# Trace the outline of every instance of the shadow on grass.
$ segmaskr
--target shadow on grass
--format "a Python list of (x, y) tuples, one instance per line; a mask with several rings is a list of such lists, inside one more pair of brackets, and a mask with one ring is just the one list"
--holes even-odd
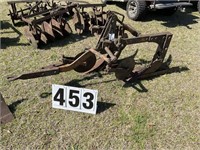
[(141, 93), (146, 92), (148, 92), (148, 89), (144, 86), (140, 80), (138, 80), (132, 83), (128, 83), (128, 82), (123, 85), (124, 88), (128, 88), (132, 87), (133, 88), (139, 92)]
[(102, 75), (106, 75), (99, 72), (95, 72), (95, 73), (90, 74), (80, 79), (75, 79), (71, 81), (64, 84), (64, 85), (69, 86), (84, 87), (91, 85), (95, 85), (101, 83), (106, 83), (114, 81), (116, 81), (116, 79), (113, 79), (105, 81), (98, 82), (94, 83), (82, 84), (79, 83), (82, 81), (90, 80), (96, 78), (102, 78)]
[[(185, 12), (182, 12), (178, 11), (172, 15), (166, 15), (166, 10), (147, 11), (146, 15), (145, 16), (142, 20), (139, 21), (144, 22), (146, 22), (154, 20), (158, 21), (162, 21), (165, 23), (160, 23), (164, 26), (171, 28), (178, 26), (184, 26), (188, 28), (188, 29), (192, 29), (191, 28), (189, 25), (198, 23), (198, 21), (194, 20), (200, 18), (198, 17), (197, 17), (191, 14), (191, 13), (195, 11), (196, 13), (197, 9), (194, 7), (186, 7), (186, 8)], [(115, 1), (115, 5), (120, 8), (126, 11), (126, 3), (122, 3), (118, 2), (117, 4)]]
[[(101, 82), (92, 83), (84, 84), (80, 84), (81, 80), (82, 81), (90, 80), (96, 78), (101, 78), (103, 74), (99, 73), (101, 72), (95, 72), (97, 73), (90, 74), (80, 79), (74, 79), (68, 82), (63, 84), (63, 85), (68, 86), (72, 86), (76, 87), (83, 88), (90, 85), (95, 85), (101, 83), (106, 83), (115, 81), (118, 79), (113, 79)], [(41, 99), (42, 98), (46, 98), (50, 96), (51, 95), (53, 94), (50, 92), (44, 92), (40, 94)]]
[(2, 41), (1, 48), (1, 49), (5, 49), (10, 46), (28, 46), (28, 44), (22, 43), (18, 43), (20, 39), (19, 37), (13, 38), (5, 37), (7, 38), (1, 38), (1, 43)]
[(13, 26), (18, 27), (22, 27), (29, 24), (27, 24), (27, 23), (19, 21), (20, 22), (15, 23), (15, 25)]
[[(146, 78), (146, 80), (151, 80), (158, 77), (162, 76), (164, 74), (180, 73), (186, 71), (190, 70), (189, 69), (188, 67), (182, 67), (176, 66), (178, 67), (173, 67), (166, 70), (160, 70), (163, 71), (160, 75), (158, 72), (158, 74), (152, 77)], [(158, 71), (160, 71), (159, 69)]]
[(138, 80), (140, 79), (133, 80), (135, 79), (131, 80), (133, 82), (124, 82), (126, 83), (122, 86), (126, 88), (127, 88), (131, 87), (135, 89), (139, 92), (148, 92), (148, 89), (143, 85), (141, 81), (144, 80), (152, 80), (165, 74), (166, 76), (166, 74), (179, 73), (184, 71), (188, 71), (190, 69), (187, 67), (181, 67), (177, 66), (179, 67), (174, 67), (163, 70), (158, 70), (157, 72), (153, 73), (154, 74), (150, 77), (147, 77), (143, 79)]
[(97, 114), (99, 114), (114, 106), (117, 105), (113, 103), (101, 102), (97, 102)]
[(80, 84), (81, 81), (85, 81), (93, 79), (98, 76), (96, 74), (92, 74), (92, 75), (84, 77), (80, 79), (74, 79), (64, 84), (64, 85), (69, 86), (81, 87), (80, 88), (86, 87), (86, 85), (84, 85)]
[(179, 26), (183, 26), (187, 28), (187, 29), (191, 29), (193, 28), (188, 25), (190, 25), (198, 23), (199, 22), (195, 20), (199, 18), (193, 15), (187, 11), (185, 12), (176, 12), (174, 15), (170, 16), (163, 16), (163, 18), (160, 16), (156, 17), (155, 20), (162, 21), (164, 21), (164, 23), (160, 23), (164, 26), (171, 28)]
[[(131, 87), (135, 89), (139, 92), (148, 92), (148, 91), (142, 83), (141, 81), (144, 80), (153, 80), (153, 79), (161, 76), (166, 74), (170, 74), (179, 72), (179, 73), (184, 71), (188, 71), (190, 69), (187, 67), (178, 67), (180, 66), (174, 67), (169, 68), (171, 67), (169, 67), (172, 61), (172, 57), (170, 54), (169, 57), (167, 59), (157, 71), (146, 75), (146, 77), (138, 78), (133, 78), (129, 81), (131, 82), (125, 82), (124, 86), (122, 87)], [(149, 61), (148, 61), (141, 59), (135, 64), (146, 64), (148, 63), (149, 65)]]
[[(63, 84), (66, 86), (70, 86), (79, 87), (82, 88), (80, 87), (85, 87), (90, 84), (85, 85), (81, 85), (80, 82), (83, 81), (92, 79), (98, 76), (101, 77), (101, 76), (96, 74), (92, 74), (92, 75), (84, 77), (80, 79), (75, 79), (70, 81), (66, 83)], [(50, 92), (44, 92), (40, 94), (41, 99), (42, 98), (46, 98), (50, 96), (51, 95), (53, 94)]]
[(14, 114), (16, 110), (18, 105), (19, 105), (23, 102), (27, 100), (28, 99), (20, 99), (22, 100), (18, 100), (14, 102), (8, 106), (11, 112)]
[(11, 29), (14, 31), (5, 31), (1, 32), (1, 35), (3, 36), (4, 33), (16, 33), (19, 35), (16, 37), (12, 38), (8, 37), (1, 37), (1, 49), (5, 49), (9, 46), (24, 46), (29, 45), (24, 43), (19, 43), (20, 39), (20, 38), (22, 35), (22, 33), (18, 30), (11, 24), (6, 20), (2, 20), (4, 21), (0, 21), (1, 26), (1, 30), (6, 30)]
[[(0, 22), (1, 26), (1, 30), (5, 30), (9, 29), (12, 25), (8, 22), (10, 20), (1, 20)], [(13, 32), (14, 32), (14, 31), (13, 30)]]

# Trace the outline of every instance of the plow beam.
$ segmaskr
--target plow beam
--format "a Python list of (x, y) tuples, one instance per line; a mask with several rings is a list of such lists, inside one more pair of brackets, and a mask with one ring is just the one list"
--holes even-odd
[[(74, 69), (80, 66), (80, 65), (84, 65), (83, 63), (90, 57), (94, 54), (89, 51), (87, 51), (85, 52), (76, 59), (74, 60), (68, 60), (67, 62), (61, 63), (57, 65), (55, 64), (56, 65), (52, 65), (45, 67), (43, 67), (40, 71), (27, 73), (17, 76), (9, 77), (7, 79), (10, 81), (12, 81), (20, 79), (24, 80), (29, 79), (41, 77), (49, 76), (58, 74), (62, 72), (66, 72)], [(69, 63), (70, 62), (72, 63)]]

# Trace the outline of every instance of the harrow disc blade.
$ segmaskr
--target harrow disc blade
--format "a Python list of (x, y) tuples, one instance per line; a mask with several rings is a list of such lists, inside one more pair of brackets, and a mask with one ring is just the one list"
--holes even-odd
[(31, 45), (36, 49), (37, 49), (39, 45), (39, 41), (35, 39), (35, 37), (31, 31), (30, 31), (28, 27), (27, 26), (24, 30), (24, 34), (28, 40)]
[[(91, 56), (86, 59), (83, 63), (74, 69), (76, 72), (83, 73), (90, 70), (95, 64), (96, 62), (96, 57), (93, 53)], [(79, 54), (75, 56), (75, 60), (79, 58), (83, 53), (86, 53), (84, 52), (80, 53)]]
[(45, 21), (42, 23), (42, 28), (41, 28), (44, 34), (46, 35), (47, 39), (54, 40), (55, 38), (55, 36), (53, 32), (52, 25), (48, 23)]
[(55, 35), (58, 36), (64, 36), (62, 32), (61, 25), (61, 24), (54, 19), (52, 18), (50, 22), (51, 22), (52, 28), (54, 32)]
[(70, 26), (66, 20), (62, 18), (60, 23), (62, 31), (62, 32), (64, 35), (68, 35), (72, 33), (72, 30)]
[(72, 30), (68, 23), (66, 22), (64, 26), (64, 31), (63, 29), (64, 34), (68, 34), (67, 35), (73, 32), (72, 31)]
[(46, 44), (47, 44), (48, 40), (46, 36), (42, 33), (40, 35), (40, 42)]

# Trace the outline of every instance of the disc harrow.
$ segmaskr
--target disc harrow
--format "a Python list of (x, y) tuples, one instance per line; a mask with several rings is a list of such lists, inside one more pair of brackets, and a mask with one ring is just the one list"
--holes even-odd
[[(103, 9), (104, 5), (101, 4), (94, 6), (94, 4), (88, 4), (87, 6), (76, 8), (74, 10), (73, 22), (74, 22), (75, 29), (79, 35), (85, 31), (91, 31), (92, 34), (100, 34), (102, 30), (102, 28), (105, 24), (107, 18), (107, 14)], [(89, 11), (89, 13), (85, 11), (84, 12), (84, 8), (88, 8), (89, 7), (93, 7), (92, 11)], [(99, 10), (96, 6), (101, 7)]]
[[(69, 23), (72, 17), (74, 28), (77, 34), (81, 34), (85, 32), (90, 32), (93, 34), (100, 34), (102, 29), (105, 24), (107, 16), (106, 12), (103, 11), (104, 4), (97, 4), (79, 3), (64, 1), (60, 2), (52, 1), (54, 0), (48, 1), (38, 1), (32, 0), (28, 7), (24, 9), (21, 9), (21, 11), (17, 11), (16, 4), (13, 0), (9, 2), (11, 5), (13, 10), (10, 14), (12, 20), (14, 24), (15, 19), (20, 19), (28, 25), (24, 29), (24, 34), (30, 43), (34, 48), (38, 48), (42, 45), (47, 44), (55, 40), (66, 36), (72, 33), (72, 27), (70, 27)], [(24, 1), (17, 1), (18, 3), (23, 2), (30, 2), (26, 0)], [(91, 8), (88, 14), (87, 11)], [(35, 2), (34, 5), (31, 3)], [(26, 13), (24, 12), (30, 10)]]
[[(129, 25), (123, 23), (124, 19), (123, 15), (116, 12), (109, 11), (107, 14), (107, 18), (98, 41), (95, 48), (88, 48), (84, 50), (84, 52), (78, 54), (74, 57), (69, 57), (63, 56), (61, 62), (56, 64), (41, 68), (41, 70), (34, 72), (27, 73), (17, 76), (8, 78), (9, 80), (26, 79), (36, 78), (41, 77), (58, 74), (62, 72), (66, 72), (72, 70), (81, 73), (90, 73), (90, 72), (103, 70), (107, 72), (114, 72), (117, 79), (122, 80), (126, 82), (131, 82), (137, 79), (147, 78), (153, 76), (156, 72), (157, 76), (159, 73), (163, 74), (163, 70), (161, 71), (163, 63), (165, 57), (172, 38), (172, 34), (168, 32), (144, 35), (139, 33), (139, 32)], [(137, 54), (137, 52), (132, 56), (122, 59), (119, 58), (124, 49), (128, 45), (132, 45), (146, 42), (153, 43), (157, 43), (157, 48), (153, 57), (149, 64), (139, 69), (135, 67), (136, 63), (135, 64), (134, 58)]]
[[(55, 20), (53, 18), (49, 18), (46, 20), (44, 19), (41, 23), (42, 18), (49, 15), (56, 10), (61, 6), (61, 3), (57, 1), (51, 0), (9, 0), (7, 4), (11, 5), (11, 10), (8, 11), (11, 12), (7, 15), (10, 15), (14, 26), (15, 24), (16, 26), (15, 20), (19, 20), (23, 22), (28, 25), (24, 28), (24, 34), (27, 38), (31, 45), (32, 44), (36, 49), (41, 43), (46, 44), (50, 40), (56, 39), (55, 38), (54, 34), (59, 34), (63, 36), (67, 34), (68, 32), (71, 33), (71, 29), (67, 23), (61, 19), (59, 23)], [(24, 8), (20, 8), (19, 10), (18, 6), (24, 4)], [(69, 4), (69, 2), (64, 2), (64, 6)]]

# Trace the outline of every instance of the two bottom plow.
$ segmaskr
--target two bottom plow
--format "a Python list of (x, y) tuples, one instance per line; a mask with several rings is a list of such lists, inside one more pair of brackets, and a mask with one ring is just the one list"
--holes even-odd
[[(34, 72), (27, 73), (17, 76), (8, 78), (9, 80), (26, 79), (36, 78), (58, 74), (62, 72), (66, 72), (72, 70), (82, 73), (91, 73), (89, 72), (104, 70), (108, 72), (114, 72), (117, 79), (122, 80), (126, 82), (131, 82), (137, 79), (141, 79), (164, 73), (162, 69), (163, 63), (165, 57), (172, 38), (172, 34), (168, 32), (154, 34), (142, 35), (132, 27), (128, 25), (123, 23), (124, 16), (115, 12), (108, 11), (107, 15), (107, 19), (95, 48), (87, 48), (84, 52), (80, 53), (74, 57), (67, 57), (63, 56), (62, 60), (60, 63), (41, 68), (41, 70)], [(120, 56), (124, 48), (128, 45), (132, 45), (146, 42), (155, 43), (157, 44), (157, 48), (153, 57), (149, 64), (139, 69), (135, 68), (135, 63), (134, 58), (137, 52), (132, 56), (123, 59), (119, 59)], [(128, 37), (129, 34), (132, 37)]]

